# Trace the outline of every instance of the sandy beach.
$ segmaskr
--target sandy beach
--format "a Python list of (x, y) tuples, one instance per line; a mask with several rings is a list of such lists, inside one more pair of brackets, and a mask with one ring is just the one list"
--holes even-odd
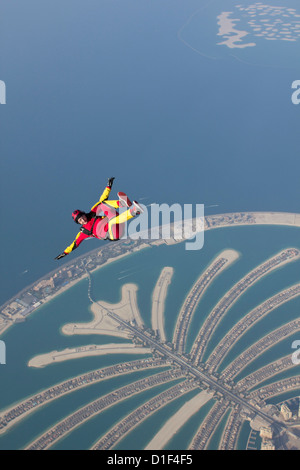
[[(42, 299), (39, 306), (33, 310), (30, 315), (36, 312), (47, 303), (53, 300), (80, 282), (88, 277), (88, 273), (84, 273), (83, 275), (71, 281), (67, 284), (62, 287), (54, 294), (49, 295)], [(7, 330), (16, 323), (17, 323), (16, 319), (19, 321), (23, 321), (27, 318), (17, 313), (13, 319), (5, 319), (0, 316), (0, 336)], [(106, 259), (106, 262), (95, 268), (90, 270), (91, 273), (95, 272), (107, 266), (112, 263), (121, 259), (133, 253), (129, 251), (115, 257)], [(134, 253), (139, 251), (145, 248), (149, 248), (149, 244), (141, 244), (141, 245), (133, 249)], [(47, 277), (47, 274), (32, 284), (27, 288), (34, 286)], [(55, 271), (48, 274), (55, 274)], [(13, 297), (17, 297), (20, 293)], [(7, 304), (11, 301), (7, 301), (6, 304)], [(95, 249), (91, 251), (96, 251)], [(24, 288), (22, 292), (25, 290)]]
[[(217, 228), (247, 225), (279, 225), (300, 227), (300, 213), (276, 212), (241, 212), (239, 213), (228, 213), (205, 216), (204, 219), (204, 231), (211, 230)], [(40, 308), (48, 302), (54, 299), (87, 277), (87, 274), (83, 274), (81, 277), (71, 281), (54, 294), (46, 297), (41, 301), (41, 305), (35, 309), (32, 313), (34, 313)], [(151, 247), (151, 245), (159, 245), (163, 243), (171, 244), (176, 243), (180, 243), (187, 240), (185, 238), (178, 240), (147, 240), (139, 246), (134, 249), (134, 253), (143, 249)], [(95, 268), (90, 272), (94, 272), (133, 253), (130, 251), (117, 256), (113, 258), (109, 258), (106, 262)], [(7, 320), (3, 318), (0, 323), (0, 336), (9, 328), (15, 324), (15, 319)], [(196, 219), (190, 219), (191, 224)], [(32, 286), (40, 281), (38, 279)], [(189, 220), (184, 222), (188, 224)], [(5, 303), (9, 304), (10, 300)], [(46, 278), (45, 275), (42, 279)]]
[[(212, 282), (218, 276), (240, 257), (240, 253), (235, 250), (228, 249), (221, 252), (205, 269), (191, 288), (184, 301), (177, 318), (176, 324), (174, 329), (172, 342), (175, 346), (178, 345), (179, 351), (182, 352), (185, 345), (184, 340), (191, 322), (192, 318), (199, 303)], [(213, 272), (213, 266), (216, 266), (223, 261), (224, 263), (217, 271)]]
[(33, 367), (37, 368), (44, 367), (50, 364), (62, 362), (73, 359), (111, 354), (147, 354), (151, 353), (151, 348), (138, 347), (130, 343), (121, 344), (121, 343), (101, 345), (91, 345), (73, 348), (68, 348), (61, 351), (54, 351), (44, 354), (36, 356), (28, 362), (28, 367)]
[(106, 335), (127, 338), (131, 338), (132, 334), (129, 330), (121, 329), (119, 324), (107, 315), (107, 310), (114, 312), (122, 319), (128, 322), (135, 322), (138, 327), (142, 327), (143, 323), (137, 304), (136, 293), (139, 287), (135, 284), (126, 284), (122, 286), (121, 298), (120, 302), (113, 304), (107, 302), (101, 301), (94, 302), (90, 307), (94, 317), (92, 321), (87, 323), (72, 323), (64, 325), (61, 330), (64, 335), (86, 335), (93, 334)]
[[(280, 212), (243, 212), (239, 213), (227, 213), (214, 215), (210, 215), (205, 217), (205, 230), (208, 230), (216, 228), (225, 227), (247, 225), (282, 225), (289, 226), (300, 227), (300, 214), (296, 213)], [(215, 225), (210, 225), (212, 221)]]
[[(290, 226), (300, 228), (300, 213), (276, 212), (240, 212), (238, 213), (226, 213), (206, 216), (204, 219), (204, 231), (221, 228), (252, 225), (274, 225)], [(44, 298), (41, 303), (30, 315), (34, 313), (48, 302), (54, 299), (88, 276), (85, 272), (81, 277), (71, 281), (57, 292)], [(147, 240), (139, 246), (134, 249), (134, 252), (157, 245), (165, 244), (181, 243), (187, 240), (184, 238), (180, 240)], [(0, 336), (16, 323), (21, 320), (23, 321), (27, 318), (20, 318), (17, 315), (16, 318), (7, 319), (3, 317), (0, 318)], [(105, 263), (91, 270), (91, 272), (97, 271), (102, 268), (133, 253), (129, 251), (113, 258), (109, 258)], [(74, 334), (71, 327), (64, 330), (64, 334)], [(13, 301), (16, 296), (6, 303), (6, 305)], [(127, 337), (125, 334), (115, 335), (116, 336)], [(195, 219), (190, 219), (190, 223), (192, 224)], [(188, 225), (189, 221), (184, 221)], [(38, 283), (38, 281), (31, 286)], [(45, 275), (43, 279), (47, 277)], [(85, 334), (83, 331), (81, 334)]]
[[(137, 370), (148, 370), (168, 366), (167, 362), (162, 362), (161, 364), (157, 364), (155, 360), (149, 366), (148, 359), (139, 359), (136, 361), (130, 361), (127, 363), (128, 367), (122, 367), (113, 372), (109, 370), (110, 366), (94, 370), (83, 375), (76, 376), (68, 380), (56, 384), (50, 389), (46, 389), (35, 395), (30, 396), (19, 402), (7, 408), (1, 410), (0, 415), (0, 423), (3, 418), (5, 421), (5, 416), (13, 413), (14, 417), (7, 422), (5, 427), (1, 428), (0, 425), (0, 434), (4, 434), (13, 426), (24, 419), (30, 414), (49, 403), (75, 391), (103, 381), (108, 380), (113, 377), (129, 374)], [(39, 401), (41, 394), (47, 393), (48, 391), (47, 398), (43, 401)], [(27, 403), (31, 400), (37, 400), (33, 407), (31, 403)], [(18, 413), (18, 409), (22, 409), (22, 413)]]
[(165, 267), (162, 271), (153, 291), (152, 302), (152, 309), (151, 320), (152, 328), (154, 331), (159, 333), (160, 338), (162, 342), (166, 342), (166, 336), (164, 330), (164, 315), (165, 301), (167, 294), (168, 287), (171, 281), (174, 271), (173, 267)]
[[(122, 288), (121, 302), (114, 304), (103, 302), (94, 302), (90, 307), (94, 317), (92, 321), (87, 323), (67, 324), (62, 327), (62, 333), (68, 335), (78, 334), (83, 335), (94, 334), (109, 335), (128, 339), (132, 337), (130, 332), (123, 328), (107, 315), (107, 310), (113, 311), (126, 321), (135, 323), (139, 327), (144, 326), (137, 305), (136, 293), (139, 287), (134, 284), (125, 284)], [(206, 230), (216, 228), (240, 225), (250, 225), (254, 224), (263, 225), (284, 225), (300, 227), (300, 214), (288, 213), (267, 213), (263, 212), (253, 213), (243, 213), (222, 214), (206, 217)], [(114, 345), (110, 348), (106, 346), (89, 346), (59, 352), (55, 351), (44, 354), (31, 359), (28, 364), (31, 367), (42, 367), (51, 363), (82, 357), (118, 353), (146, 353), (142, 347), (140, 352), (133, 344), (124, 346), (120, 352), (120, 345)], [(152, 321), (153, 328), (159, 332), (162, 341), (165, 341), (163, 322), (164, 303), (167, 292), (167, 287), (171, 279), (173, 272), (172, 268), (168, 267), (162, 272), (153, 294)], [(61, 289), (57, 294), (47, 297), (48, 302), (65, 291), (87, 276), (86, 274), (79, 279), (72, 281)], [(235, 261), (237, 254), (232, 250), (226, 250), (222, 253), (227, 257), (229, 263)], [(115, 258), (111, 258), (103, 265), (94, 270), (97, 270), (129, 254), (125, 253)], [(142, 248), (149, 246), (143, 243)]]
[(219, 45), (223, 44), (230, 48), (240, 48), (251, 47), (256, 46), (256, 43), (242, 43), (243, 38), (249, 34), (247, 31), (239, 30), (235, 28), (236, 24), (240, 19), (229, 18), (229, 15), (233, 12), (222, 12), (218, 17), (219, 32), (217, 33), (219, 36), (223, 36), (226, 40), (217, 44)]
[(145, 448), (145, 450), (162, 450), (165, 446), (181, 427), (206, 403), (213, 397), (213, 392), (201, 391), (201, 392), (184, 404), (164, 425), (154, 437), (148, 444)]

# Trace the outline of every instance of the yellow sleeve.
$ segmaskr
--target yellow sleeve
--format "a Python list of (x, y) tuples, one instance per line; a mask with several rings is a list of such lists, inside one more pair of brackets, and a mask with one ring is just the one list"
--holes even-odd
[(74, 241), (73, 240), (72, 244), (67, 247), (64, 251), (64, 253), (68, 254), (72, 252), (73, 250), (77, 248), (80, 242), (78, 239), (82, 233), (83, 232), (79, 232), (76, 237)]
[(99, 204), (104, 201), (107, 200), (111, 191), (111, 188), (107, 186), (103, 192), (98, 202), (96, 204), (95, 203), (91, 209), (92, 210)]

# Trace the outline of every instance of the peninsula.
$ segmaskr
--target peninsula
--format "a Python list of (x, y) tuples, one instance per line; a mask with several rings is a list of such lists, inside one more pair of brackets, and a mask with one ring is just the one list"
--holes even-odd
[[(51, 272), (24, 289), (0, 306), (0, 337), (8, 328), (17, 323), (25, 320), (27, 316), (77, 283), (88, 276), (88, 271), (92, 272), (139, 250), (162, 244), (170, 244), (179, 243), (186, 240), (183, 238), (179, 240), (172, 237), (168, 239), (161, 238), (154, 240), (145, 238), (136, 240), (125, 239), (99, 249), (94, 250), (65, 263), (59, 268)], [(204, 231), (220, 228), (248, 225), (278, 225), (300, 227), (300, 214), (283, 212), (238, 212), (204, 216)], [(190, 224), (192, 231), (198, 226), (195, 219), (191, 219)], [(173, 234), (179, 224), (175, 221)], [(162, 324), (160, 330), (163, 335)]]

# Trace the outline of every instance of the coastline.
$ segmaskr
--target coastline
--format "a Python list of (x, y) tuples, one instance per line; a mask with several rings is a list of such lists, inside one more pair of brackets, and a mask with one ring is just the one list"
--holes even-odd
[(115, 343), (117, 344), (93, 345), (70, 348), (60, 351), (54, 351), (36, 356), (29, 360), (28, 367), (40, 368), (51, 364), (73, 359), (111, 354), (147, 354), (151, 353), (151, 348), (139, 347), (134, 344), (128, 343)]
[[(178, 413), (177, 415), (177, 419), (175, 419), (175, 414), (174, 416), (173, 425), (171, 426), (170, 422), (169, 424), (169, 428), (164, 427), (159, 431), (160, 435), (160, 438), (159, 443), (163, 440), (168, 440), (171, 438), (170, 437), (167, 439), (167, 432), (170, 432), (174, 434), (172, 434), (173, 436), (176, 431), (175, 427), (176, 428), (179, 428), (184, 424), (184, 416), (182, 414)], [(123, 299), (123, 295), (122, 293), (121, 300), (121, 301), (115, 304), (105, 304), (110, 307), (108, 308), (111, 309), (117, 308), (115, 307), (118, 306), (117, 309), (122, 308), (124, 308), (121, 306)], [(107, 261), (109, 262), (104, 263), (103, 266), (107, 265), (116, 260), (124, 257), (130, 254), (132, 254), (132, 252), (130, 253), (125, 253), (122, 255), (115, 258), (112, 258)], [(93, 305), (95, 306), (95, 312), (98, 308), (99, 304), (102, 304), (102, 302), (96, 303), (98, 302), (94, 302), (94, 304), (92, 304), (90, 308), (92, 309)], [(89, 272), (93, 272), (90, 269), (80, 280), (89, 276)], [(129, 284), (124, 284), (123, 286), (121, 282), (121, 288), (126, 290), (126, 288)], [(137, 289), (137, 285), (135, 284), (131, 284), (133, 286), (133, 292)], [(101, 266), (92, 270), (94, 271), (99, 270)], [(65, 353), (68, 351), (66, 350), (64, 351), (60, 351), (60, 353)], [(114, 272), (118, 269), (118, 266), (117, 268), (113, 267)], [(80, 281), (79, 280), (75, 280), (74, 282), (75, 284)], [(119, 270), (124, 269), (126, 268), (120, 267), (119, 266)], [(41, 366), (32, 366), (35, 367), (43, 367), (43, 365), (39, 365)], [(195, 408), (196, 409), (197, 408), (197, 404), (195, 403), (194, 402)], [(298, 236), (298, 231), (296, 231), (295, 235)], [(294, 239), (294, 233), (292, 230), (292, 235)], [(225, 253), (221, 252), (219, 253), (219, 257), (220, 255)], [(210, 228), (220, 228), (214, 226)], [(191, 412), (193, 414), (191, 411), (186, 410), (187, 413)], [(157, 436), (153, 436), (153, 441), (156, 437)], [(261, 220), (259, 217), (255, 220)], [(65, 289), (71, 286), (65, 286)], [(122, 344), (118, 344), (118, 346), (123, 346)], [(281, 235), (281, 231), (279, 231), (279, 235)], [(52, 351), (52, 353), (55, 353), (56, 353), (56, 351)], [(175, 268), (168, 268), (172, 270)], [(92, 345), (88, 347), (90, 348), (91, 347), (92, 349)], [(163, 426), (167, 426), (167, 422), (166, 424)], [(286, 225), (284, 224), (286, 223), (282, 224), (280, 225)], [(127, 360), (129, 360), (132, 358), (129, 356), (130, 359)], [(83, 334), (82, 332), (79, 334)], [(108, 345), (106, 346), (110, 346), (112, 345)], [(294, 224), (295, 223), (291, 224), (294, 225)], [(56, 294), (59, 295), (59, 293)], [(111, 351), (108, 352), (111, 353)], [(51, 353), (48, 353), (50, 355)], [(68, 365), (67, 362), (66, 365)], [(104, 306), (104, 301), (103, 304)], [(78, 352), (77, 350), (76, 353)], [(182, 423), (183, 423), (183, 424), (179, 424)]]
[(111, 318), (107, 317), (107, 310), (115, 311), (123, 320), (136, 323), (140, 327), (144, 326), (137, 306), (136, 297), (136, 293), (138, 289), (138, 285), (130, 283), (122, 286), (121, 299), (118, 303), (112, 304), (102, 301), (94, 301), (90, 307), (94, 319), (87, 323), (72, 323), (66, 324), (60, 329), (64, 335), (83, 335), (94, 334), (114, 336), (126, 338), (131, 338), (131, 332), (124, 330), (120, 330), (119, 325)]
[[(204, 231), (220, 228), (224, 228), (240, 226), (255, 225), (293, 226), (300, 229), (300, 213), (278, 212), (239, 212), (235, 213), (228, 213), (204, 216)], [(63, 269), (67, 269), (79, 261), (105, 249), (105, 247), (100, 249), (93, 249), (92, 251), (78, 257), (59, 268), (49, 273), (28, 286), (4, 303), (0, 308), (0, 337), (11, 327), (18, 322), (27, 320), (26, 317), (22, 318), (20, 314), (17, 314), (14, 319), (5, 317), (3, 310), (12, 303), (19, 296), (35, 286), (41, 281)], [(103, 263), (89, 271), (94, 272), (112, 263), (137, 252), (145, 248), (149, 248), (153, 245), (168, 244), (175, 244), (187, 241), (185, 238), (178, 240), (171, 239), (169, 240), (160, 239), (156, 240), (141, 240), (139, 245), (135, 246), (133, 249), (129, 248), (125, 252), (109, 258)], [(69, 282), (63, 286), (56, 292), (45, 297), (39, 303), (27, 316), (32, 314), (47, 303), (74, 286), (87, 277), (88, 273), (86, 272), (79, 277)], [(190, 219), (191, 227), (196, 219)]]
[(172, 438), (180, 429), (193, 415), (199, 411), (201, 407), (205, 405), (209, 400), (213, 398), (214, 393), (203, 390), (187, 402), (168, 420), (147, 445), (144, 450), (162, 450), (168, 443)]
[[(240, 253), (235, 250), (229, 249), (225, 249), (215, 257), (200, 275), (189, 291), (180, 309), (174, 329), (173, 334), (172, 342), (174, 345), (182, 353), (185, 346), (186, 337), (192, 318), (199, 303), (212, 282), (217, 277), (240, 257)], [(214, 267), (219, 265), (219, 269), (214, 269)], [(182, 326), (185, 329), (182, 331)]]
[[(35, 313), (49, 302), (53, 300), (74, 286), (88, 277), (88, 273), (86, 272), (79, 277), (71, 281), (66, 285), (62, 287), (58, 291), (53, 294), (48, 295), (40, 305), (31, 312), (31, 314)], [(50, 275), (57, 272), (60, 268), (56, 269), (58, 270), (53, 271), (39, 279), (22, 290), (0, 307), (0, 337), (5, 332), (11, 327), (18, 323), (15, 321), (11, 321), (1, 328), (1, 320), (3, 319), (1, 316), (1, 310), (3, 306), (8, 304), (11, 302), (22, 293), (28, 289), (36, 285)], [(90, 270), (90, 273), (93, 273), (109, 265), (114, 262), (119, 260), (127, 256), (135, 253), (145, 248), (149, 248), (149, 245), (145, 244), (142, 244), (133, 251), (129, 251), (115, 257), (109, 258), (102, 264)], [(82, 258), (90, 256), (90, 254), (101, 251), (98, 249), (92, 251), (80, 256), (68, 264), (74, 263)], [(26, 318), (23, 318), (22, 321), (26, 321)], [(67, 267), (67, 265), (63, 267)]]
[(171, 282), (174, 272), (174, 268), (170, 267), (166, 267), (162, 269), (162, 270), (159, 278), (156, 283), (152, 296), (152, 306), (151, 319), (152, 329), (157, 333), (158, 333), (162, 342), (166, 342), (166, 336), (164, 330), (164, 315), (165, 303), (167, 295), (168, 287)]

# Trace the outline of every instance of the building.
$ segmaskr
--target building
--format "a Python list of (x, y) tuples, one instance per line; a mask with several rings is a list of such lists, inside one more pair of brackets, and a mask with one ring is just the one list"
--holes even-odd
[(39, 291), (39, 290), (44, 288), (48, 286), (52, 288), (54, 288), (54, 281), (52, 276), (50, 279), (45, 279), (41, 281), (37, 284), (35, 286), (33, 289), (35, 291)]
[(260, 430), (260, 436), (263, 440), (266, 439), (272, 439), (273, 436), (273, 432), (271, 427), (262, 427)]
[(281, 414), (282, 414), (285, 421), (290, 420), (292, 417), (292, 413), (290, 409), (287, 404), (283, 403), (281, 406), (281, 410), (280, 408)]
[(261, 450), (275, 450), (275, 448), (274, 444), (270, 441), (266, 440), (268, 441), (263, 441), (261, 445)]

